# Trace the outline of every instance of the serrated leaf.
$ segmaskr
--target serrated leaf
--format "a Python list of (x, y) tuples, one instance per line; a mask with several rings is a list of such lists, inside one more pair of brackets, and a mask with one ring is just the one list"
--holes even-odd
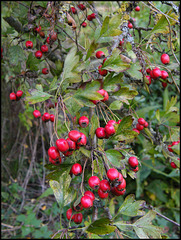
[(138, 70), (140, 70), (140, 66), (134, 63), (132, 63), (131, 62), (130, 67), (127, 71), (128, 74), (130, 74), (130, 76), (139, 80), (142, 79), (142, 75), (143, 76), (141, 72)]
[(80, 148), (80, 150), (78, 151), (82, 152), (82, 155), (83, 153), (86, 157), (90, 158), (91, 156), (91, 151), (84, 148)]
[(107, 33), (107, 31), (109, 27), (109, 18), (110, 17), (106, 16), (103, 22), (102, 27), (100, 32), (100, 36), (104, 34), (106, 31)]
[(94, 53), (98, 45), (95, 41), (96, 40), (93, 40), (90, 45), (88, 50), (87, 53), (85, 60), (86, 61), (92, 54), (93, 53)]
[(123, 129), (127, 129), (131, 127), (132, 125), (133, 120), (134, 120), (132, 116), (130, 114), (129, 116), (123, 117), (122, 120), (119, 125), (117, 130), (117, 134), (119, 134)]
[(133, 228), (132, 224), (127, 223), (126, 221), (116, 221), (118, 222), (114, 222), (114, 226), (115, 225), (122, 231), (132, 231), (133, 229)]
[(134, 138), (138, 136), (138, 132), (137, 134), (135, 131), (127, 129), (124, 129), (120, 132), (122, 133), (119, 133), (113, 136), (113, 140), (114, 139), (118, 141), (126, 141), (126, 143), (132, 142), (134, 139)]
[(86, 226), (86, 231), (92, 233), (102, 235), (108, 234), (114, 232), (116, 228), (116, 227), (111, 225), (110, 226), (111, 222), (108, 218), (103, 218), (99, 219), (90, 224), (87, 228)]
[(31, 96), (27, 96), (26, 98), (26, 102), (27, 101), (31, 104), (36, 104), (34, 103), (42, 102), (50, 98), (51, 97), (53, 96), (45, 92), (40, 91), (36, 89), (31, 89)]
[(35, 57), (32, 52), (30, 53), (29, 53), (26, 63), (26, 68), (32, 71), (38, 71), (39, 69), (40, 60), (36, 58)]
[(124, 215), (131, 216), (135, 216), (144, 215), (145, 213), (146, 212), (139, 210), (144, 207), (145, 203), (145, 202), (146, 201), (142, 200), (135, 201), (135, 197), (134, 194), (129, 194), (131, 195), (128, 195), (125, 199), (123, 203), (120, 207), (118, 211), (118, 215), (122, 214)]
[(122, 154), (118, 151), (114, 149), (110, 149), (106, 151), (105, 152), (106, 156), (109, 161), (116, 167), (120, 168), (120, 167), (124, 168), (125, 166), (123, 162), (121, 161), (122, 157)]
[(8, 50), (8, 55), (9, 59), (12, 64), (17, 65), (19, 64), (19, 62), (23, 61), (27, 58), (26, 57), (24, 53), (22, 48), (18, 45), (13, 45), (15, 46), (11, 46)]
[(111, 110), (119, 110), (123, 105), (122, 101), (118, 100), (116, 100), (112, 102), (109, 107)]
[(131, 90), (127, 87), (121, 87), (121, 89), (114, 94), (114, 95), (118, 97), (119, 99), (120, 100), (128, 105), (129, 105), (128, 99), (129, 100), (133, 99), (137, 94), (138, 96), (138, 92), (135, 90)]
[(37, 198), (37, 202), (38, 201), (43, 198), (53, 194), (53, 192), (52, 188), (48, 188)]

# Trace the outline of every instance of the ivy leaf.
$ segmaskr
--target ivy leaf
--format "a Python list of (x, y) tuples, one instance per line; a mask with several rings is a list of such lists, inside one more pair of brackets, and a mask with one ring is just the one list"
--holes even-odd
[(115, 231), (116, 227), (111, 225), (110, 226), (111, 222), (112, 221), (107, 218), (102, 218), (100, 219), (99, 219), (90, 224), (87, 228), (86, 226), (86, 231), (92, 233), (100, 235), (103, 235), (111, 233)]

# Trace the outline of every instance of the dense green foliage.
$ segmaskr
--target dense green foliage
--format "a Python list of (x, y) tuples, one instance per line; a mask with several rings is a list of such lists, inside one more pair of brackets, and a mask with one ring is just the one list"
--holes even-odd
[[(80, 10), (76, 1), (53, 2), (41, 1), (2, 1), (1, 6), (2, 31), (1, 36), (1, 109), (1, 169), (2, 177), (1, 202), (2, 238), (42, 238), (143, 238), (179, 238), (180, 214), (180, 142), (172, 147), (173, 152), (169, 151), (168, 146), (180, 139), (180, 64), (179, 60), (180, 44), (179, 1), (154, 1), (150, 2), (132, 1), (89, 1), (81, 2), (86, 6), (86, 10)], [(116, 196), (110, 192), (108, 198), (100, 199), (97, 190), (93, 190), (96, 197), (93, 208), (82, 210), (83, 220), (79, 225), (67, 220), (66, 211), (79, 203), (84, 192), (89, 189), (88, 180), (94, 174), (102, 180), (108, 168), (118, 168), (126, 180), (126, 191), (124, 195)], [(85, 134), (88, 140), (87, 144), (67, 157), (61, 153), (62, 163), (57, 166), (49, 162), (48, 149), (56, 144), (56, 139), (68, 137), (68, 131), (76, 129)], [(110, 119), (117, 121), (121, 119), (121, 123), (115, 125), (116, 133), (107, 139), (96, 139), (95, 131), (99, 127), (104, 127)], [(152, 79), (150, 85), (146, 76), (146, 69), (157, 67), (168, 72), (169, 78)], [(55, 115), (55, 122), (44, 122), (41, 118), (37, 119), (32, 115), (35, 108), (42, 113), (48, 112)], [(73, 163), (81, 163), (83, 170), (81, 176), (71, 176), (70, 171)], [(139, 169), (136, 173), (129, 167), (128, 160), (130, 156), (137, 156), (139, 163)], [(143, 118), (149, 123), (139, 134), (134, 131), (139, 118)], [(49, 50), (41, 59), (35, 58), (35, 52), (46, 44)], [(22, 89), (23, 95), (19, 101), (11, 101), (9, 95)], [(78, 123), (79, 116), (87, 116), (90, 124), (83, 129)], [(96, 93), (100, 89), (107, 90), (110, 99), (104, 103), (102, 94)], [(165, 65), (160, 61), (162, 53), (167, 53), (170, 58), (169, 64)], [(103, 65), (103, 58), (98, 59), (95, 55), (97, 51), (103, 51), (107, 59)], [(57, 32), (57, 40), (47, 43), (46, 38)], [(101, 64), (107, 72), (105, 76), (100, 75), (98, 68)], [(87, 16), (94, 12), (96, 16), (92, 21), (87, 21)], [(30, 39), (34, 48), (28, 49), (25, 44)], [(35, 31), (35, 27), (41, 26), (42, 35)], [(42, 68), (48, 68), (49, 74), (42, 74)], [(71, 12), (70, 7), (77, 8), (77, 15)], [(133, 24), (133, 28), (128, 28), (128, 20)], [(97, 106), (89, 100), (99, 100)], [(140, 5), (140, 11), (135, 11), (136, 5)], [(171, 167), (170, 162), (176, 164), (176, 168)], [(84, 22), (88, 23), (86, 27), (80, 26)], [(165, 88), (163, 83), (168, 83)]]

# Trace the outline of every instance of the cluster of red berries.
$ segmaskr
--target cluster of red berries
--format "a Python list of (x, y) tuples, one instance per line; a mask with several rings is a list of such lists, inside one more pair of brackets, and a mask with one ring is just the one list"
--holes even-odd
[(107, 139), (111, 136), (115, 134), (116, 130), (115, 132), (115, 127), (114, 127), (115, 125), (120, 123), (121, 122), (121, 118), (117, 123), (115, 120), (109, 120), (104, 128), (102, 127), (97, 128), (95, 132), (97, 137), (97, 138), (102, 139), (104, 138)]
[(109, 98), (109, 96), (106, 90), (102, 89), (101, 89), (97, 91), (99, 93), (105, 98), (101, 100), (89, 100), (92, 102), (96, 105), (97, 104), (101, 101), (102, 102), (104, 102), (108, 100)]
[(136, 128), (133, 128), (132, 130), (138, 133), (139, 135), (140, 133), (140, 131), (143, 130), (143, 129), (148, 127), (148, 122), (144, 120), (146, 119), (142, 118), (139, 118), (138, 121), (137, 125), (136, 123)]
[(73, 130), (68, 133), (68, 138), (66, 139), (61, 138), (56, 140), (56, 147), (54, 146), (50, 147), (48, 151), (49, 159), (49, 161), (55, 165), (57, 165), (57, 160), (59, 164), (60, 162), (61, 164), (61, 159), (59, 151), (63, 153), (65, 157), (66, 156), (69, 156), (73, 154), (73, 150), (74, 151), (78, 149), (82, 146), (85, 146), (87, 143), (87, 138), (85, 134), (76, 130)]
[[(178, 168), (178, 166), (172, 161), (170, 164), (172, 168)], [(177, 159), (180, 160), (180, 158)]]
[(102, 51), (98, 51), (96, 52), (96, 56), (99, 60), (100, 59), (104, 58), (102, 65), (98, 66), (98, 70), (100, 75), (102, 76), (106, 76), (108, 72), (107, 70), (102, 70), (102, 67), (104, 63), (107, 59), (106, 57), (105, 59), (105, 53)]
[[(54, 122), (55, 117), (54, 114), (50, 114), (47, 112), (45, 112), (42, 116), (42, 121), (47, 122), (49, 121)], [(33, 114), (35, 118), (40, 118), (41, 116), (41, 114), (39, 110), (35, 110), (34, 109)]]
[(11, 94), (10, 92), (9, 98), (10, 96), (10, 100), (15, 101), (16, 101), (20, 100), (21, 96), (22, 98), (23, 92), (22, 90), (18, 90), (16, 93), (12, 92)]
[[(173, 152), (172, 146), (176, 145), (181, 142), (180, 141), (180, 140), (177, 141), (172, 142), (172, 144), (170, 145), (168, 145), (168, 150), (171, 152)], [(177, 168), (177, 166), (173, 161), (171, 162), (170, 163), (170, 164), (172, 168)], [(177, 159), (180, 160), (180, 158)]]
[(41, 26), (37, 27), (36, 27), (33, 29), (34, 33), (38, 34), (37, 33), (41, 36), (39, 37), (45, 38), (45, 34), (42, 30), (41, 32)]
[[(151, 84), (151, 80), (154, 79), (162, 78), (160, 79), (165, 80), (169, 77), (169, 76), (167, 72), (165, 70), (161, 70), (157, 67), (151, 70), (150, 68), (146, 69), (146, 71), (149, 75), (146, 76), (147, 80), (148, 78), (149, 83), (146, 84), (150, 85)], [(161, 62), (166, 65), (167, 64), (170, 62), (170, 59), (168, 54), (162, 54), (161, 57)], [(162, 86), (165, 87), (167, 86), (167, 83), (166, 82), (162, 82)]]

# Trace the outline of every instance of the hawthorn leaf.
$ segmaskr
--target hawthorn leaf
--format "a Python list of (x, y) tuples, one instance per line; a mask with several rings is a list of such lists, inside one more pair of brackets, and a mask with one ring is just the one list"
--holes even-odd
[(119, 167), (124, 168), (125, 166), (121, 161), (122, 157), (123, 157), (121, 153), (117, 150), (113, 149), (108, 149), (110, 150), (106, 150), (105, 153), (108, 160), (116, 167), (121, 168)]
[(111, 225), (112, 221), (108, 219), (110, 218), (103, 218), (99, 219), (95, 221), (88, 226), (86, 227), (86, 231), (92, 233), (100, 235), (103, 235), (111, 233), (115, 231), (116, 227)]

